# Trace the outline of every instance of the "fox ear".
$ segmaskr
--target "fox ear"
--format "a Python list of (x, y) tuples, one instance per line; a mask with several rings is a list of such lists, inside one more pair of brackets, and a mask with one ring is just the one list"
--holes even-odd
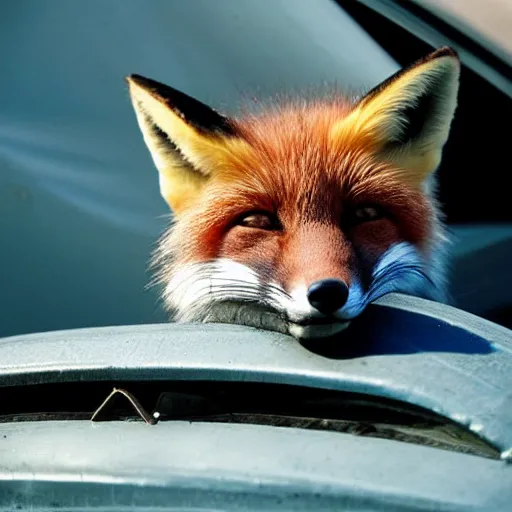
[(229, 119), (221, 115), (206, 105), (164, 84), (136, 75), (132, 75), (126, 78), (131, 98), (144, 139), (159, 173), (160, 192), (174, 213), (178, 213), (199, 193), (218, 163), (225, 139), (235, 135), (233, 126)]
[(391, 161), (411, 173), (408, 178), (419, 185), (437, 168), (440, 162), (443, 148), (448, 138), (451, 124), (456, 109), (459, 82), (460, 64), (457, 54), (451, 48), (443, 47), (395, 74), (365, 95), (341, 125), (342, 131), (348, 130), (376, 150), (385, 153)]

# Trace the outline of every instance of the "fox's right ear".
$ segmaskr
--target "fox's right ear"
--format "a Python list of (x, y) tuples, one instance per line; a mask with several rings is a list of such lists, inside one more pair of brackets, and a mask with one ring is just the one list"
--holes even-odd
[(126, 78), (131, 98), (144, 139), (159, 173), (160, 192), (174, 213), (179, 213), (190, 201), (194, 199), (215, 169), (222, 157), (226, 140), (234, 136), (234, 128), (229, 119), (221, 115), (206, 105), (164, 84), (136, 75), (132, 75)]
[(460, 69), (460, 61), (455, 51), (446, 46), (435, 51), (392, 76), (365, 95), (355, 107), (351, 114), (338, 125), (334, 132), (337, 137), (341, 135), (352, 137), (391, 161), (399, 168), (407, 170), (401, 177), (416, 185), (420, 185), (439, 166), (443, 148), (448, 138), (457, 103)]

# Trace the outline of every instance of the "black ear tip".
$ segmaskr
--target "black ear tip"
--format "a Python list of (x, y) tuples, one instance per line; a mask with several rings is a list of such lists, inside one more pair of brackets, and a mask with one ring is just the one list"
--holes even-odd
[(218, 113), (213, 109), (196, 99), (180, 91), (158, 81), (137, 74), (127, 75), (125, 79), (130, 87), (134, 84), (179, 116), (187, 123), (204, 132), (217, 132), (227, 135), (235, 135), (235, 128), (231, 121), (226, 117)]
[(167, 87), (159, 82), (153, 80), (137, 74), (130, 74), (125, 79), (128, 84), (133, 83), (137, 85), (148, 89), (153, 87), (153, 89)]
[(125, 82), (130, 86), (134, 84), (142, 87), (147, 84), (147, 79), (139, 75), (135, 74), (130, 74), (132, 75), (125, 76)]
[(457, 59), (455, 60), (460, 60), (458, 53), (456, 50), (448, 46), (444, 46), (439, 48), (428, 56), (428, 60), (431, 60), (444, 57), (451, 57)]

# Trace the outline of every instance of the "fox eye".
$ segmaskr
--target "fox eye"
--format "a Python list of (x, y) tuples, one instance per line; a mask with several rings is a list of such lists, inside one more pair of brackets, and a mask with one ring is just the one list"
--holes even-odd
[(238, 221), (237, 224), (244, 227), (256, 229), (269, 230), (275, 230), (280, 229), (280, 224), (276, 216), (270, 213), (260, 212), (253, 212), (241, 217)]
[(385, 212), (380, 206), (376, 205), (361, 205), (353, 209), (351, 213), (351, 218), (354, 223), (360, 223), (372, 221), (380, 219), (385, 216)]

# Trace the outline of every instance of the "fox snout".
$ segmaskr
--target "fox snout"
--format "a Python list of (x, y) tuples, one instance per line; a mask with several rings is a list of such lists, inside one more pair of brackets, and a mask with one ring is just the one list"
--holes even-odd
[(344, 282), (338, 279), (323, 279), (314, 282), (309, 287), (307, 291), (307, 297), (310, 305), (324, 315), (330, 315), (342, 307), (347, 301), (349, 293), (349, 288)]
[(311, 307), (311, 311), (304, 311), (302, 318), (296, 318), (296, 322), (288, 322), (288, 331), (294, 336), (299, 339), (316, 338), (334, 335), (343, 330), (349, 325), (350, 321), (346, 319), (340, 319), (335, 317), (335, 313), (341, 310), (347, 302), (349, 295), (349, 286), (343, 281), (336, 278), (327, 278), (315, 281), (311, 283), (305, 292), (308, 302)]

